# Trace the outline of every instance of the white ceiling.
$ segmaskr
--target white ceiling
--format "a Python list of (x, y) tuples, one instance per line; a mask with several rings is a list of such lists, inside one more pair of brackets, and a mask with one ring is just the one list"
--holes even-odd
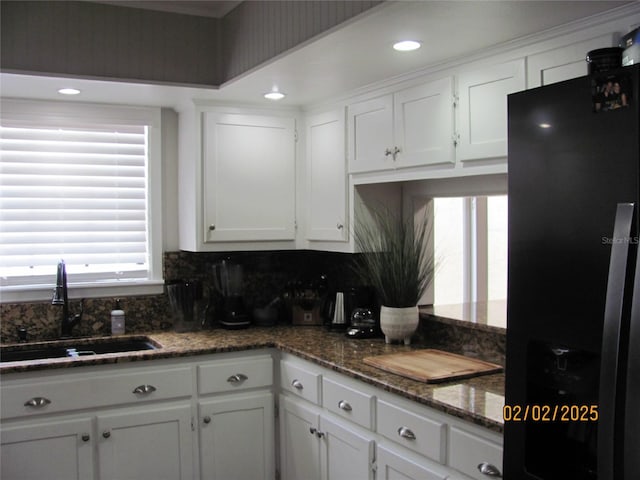
[[(378, 81), (433, 66), (453, 58), (481, 52), (485, 48), (522, 37), (633, 2), (599, 1), (436, 1), (412, 1), (387, 2), (327, 34), (224, 85), (218, 90), (53, 78), (5, 74), (0, 75), (0, 95), (9, 97), (60, 98), (54, 91), (63, 86), (77, 86), (83, 93), (72, 99), (80, 101), (113, 102), (114, 97), (119, 103), (170, 106), (178, 108), (191, 98), (270, 105), (270, 101), (263, 99), (262, 94), (275, 86), (288, 95), (279, 105), (307, 105), (341, 96)], [(416, 52), (399, 54), (390, 47), (397, 40), (409, 37), (423, 42), (423, 47)]]

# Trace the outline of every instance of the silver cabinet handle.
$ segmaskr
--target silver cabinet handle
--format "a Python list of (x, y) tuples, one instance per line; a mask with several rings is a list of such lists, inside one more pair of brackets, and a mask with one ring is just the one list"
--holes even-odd
[(315, 427), (310, 427), (309, 430), (310, 433), (314, 435), (318, 438), (321, 438), (325, 436), (325, 433), (322, 432), (317, 430)]
[(90, 435), (85, 433), (86, 434), (82, 434), (81, 438), (83, 442), (88, 442), (90, 439)]
[(44, 397), (35, 397), (30, 399), (24, 403), (24, 406), (34, 408), (42, 408), (49, 404), (52, 404), (50, 400)]
[(398, 429), (398, 435), (403, 438), (410, 440), (415, 440), (416, 438), (415, 434), (408, 428), (403, 426)]
[(203, 422), (206, 424), (209, 424), (211, 422), (211, 418), (210, 416), (206, 416), (203, 418)]
[(344, 227), (344, 225), (343, 224), (338, 222), (336, 226), (338, 230), (342, 230)]
[(132, 393), (142, 395), (146, 395), (156, 391), (156, 387), (152, 386), (154, 385), (150, 385), (144, 384), (146, 385), (141, 385), (135, 388)]
[(495, 466), (491, 464), (486, 462), (481, 462), (477, 467), (480, 472), (484, 475), (497, 478), (502, 478), (500, 470)]
[(351, 405), (347, 402), (343, 400), (340, 400), (338, 403), (338, 407), (343, 410), (348, 412), (352, 411), (352, 409)]
[(303, 385), (299, 380), (295, 379), (294, 379), (291, 384), (292, 386), (298, 390), (302, 390), (304, 388)]
[(237, 384), (235, 383), (240, 383), (248, 379), (249, 378), (245, 375), (241, 373), (237, 374), (235, 374), (227, 378), (227, 382)]
[(111, 432), (107, 430), (104, 430), (102, 434), (103, 438), (107, 439), (110, 438), (111, 434)]

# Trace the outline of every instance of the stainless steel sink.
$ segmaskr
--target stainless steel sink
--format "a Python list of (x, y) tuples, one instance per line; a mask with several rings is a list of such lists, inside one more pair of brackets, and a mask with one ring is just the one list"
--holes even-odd
[(75, 339), (47, 342), (0, 347), (0, 362), (9, 362), (72, 357), (89, 356), (113, 353), (154, 350), (160, 347), (149, 338), (143, 337), (110, 338), (88, 339)]

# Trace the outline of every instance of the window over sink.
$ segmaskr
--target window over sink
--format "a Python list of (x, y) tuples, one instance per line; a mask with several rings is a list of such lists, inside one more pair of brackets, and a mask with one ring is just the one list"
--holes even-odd
[(124, 287), (127, 293), (159, 293), (162, 283), (161, 260), (161, 192), (160, 109), (67, 103), (3, 100), (0, 121), (0, 183), (2, 187), (0, 198), (0, 285), (3, 301), (37, 300), (49, 297), (58, 261), (65, 259), (70, 285), (73, 290), (91, 288), (91, 296), (118, 295)]

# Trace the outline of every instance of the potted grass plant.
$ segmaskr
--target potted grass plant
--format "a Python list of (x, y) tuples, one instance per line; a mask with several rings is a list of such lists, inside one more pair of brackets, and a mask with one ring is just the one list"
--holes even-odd
[(396, 340), (403, 340), (409, 346), (412, 334), (416, 331), (419, 321), (418, 302), (433, 279), (435, 263), (428, 246), (431, 237), (430, 223), (426, 217), (403, 219), (383, 205), (373, 209), (367, 209), (365, 216), (369, 219), (357, 223), (354, 230), (354, 240), (357, 252), (353, 264), (355, 273), (360, 279), (375, 290), (381, 304), (380, 319), (380, 327), (385, 336), (386, 343)]

